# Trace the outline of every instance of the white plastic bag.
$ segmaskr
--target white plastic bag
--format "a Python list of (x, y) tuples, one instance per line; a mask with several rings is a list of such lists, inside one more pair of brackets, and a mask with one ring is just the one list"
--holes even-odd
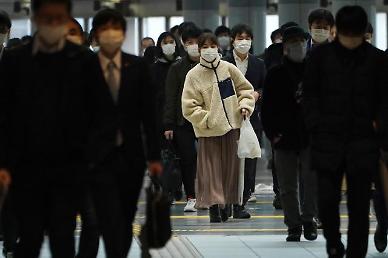
[(245, 119), (242, 123), (242, 125), (240, 131), (240, 137), (238, 145), (238, 157), (242, 159), (244, 158), (248, 158), (252, 159), (257, 158), (261, 158), (261, 150), (259, 142), (257, 137), (251, 124), (249, 119)]

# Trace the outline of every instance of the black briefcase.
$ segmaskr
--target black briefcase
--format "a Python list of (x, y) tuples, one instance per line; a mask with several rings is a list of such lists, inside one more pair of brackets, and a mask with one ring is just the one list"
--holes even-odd
[(140, 235), (141, 248), (143, 252), (142, 257), (150, 257), (148, 252), (149, 248), (163, 248), (167, 243), (170, 239), (172, 235), (172, 231), (170, 217), (170, 202), (168, 196), (162, 189), (159, 178), (151, 175), (151, 181), (149, 186), (146, 191), (146, 219), (145, 223), (142, 227)]
[(172, 141), (167, 141), (166, 148), (162, 150), (163, 172), (161, 176), (161, 181), (164, 191), (169, 194), (170, 201), (176, 200), (180, 200), (182, 197), (182, 176), (180, 164), (180, 159), (176, 151)]

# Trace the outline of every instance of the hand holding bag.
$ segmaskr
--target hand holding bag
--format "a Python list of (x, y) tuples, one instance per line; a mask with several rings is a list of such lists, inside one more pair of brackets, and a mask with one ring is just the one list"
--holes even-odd
[(256, 158), (261, 158), (261, 150), (259, 142), (257, 137), (251, 124), (249, 119), (245, 119), (244, 121), (243, 119), (242, 125), (240, 131), (240, 137), (238, 145), (238, 157), (242, 159), (247, 158), (253, 159)]

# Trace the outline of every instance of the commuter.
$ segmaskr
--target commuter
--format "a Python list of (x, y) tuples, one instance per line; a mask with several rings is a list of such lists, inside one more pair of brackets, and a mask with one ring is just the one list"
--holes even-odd
[(232, 49), (231, 42), (231, 32), (229, 28), (223, 25), (220, 26), (215, 29), (215, 35), (217, 36), (219, 44), (220, 44), (220, 50), (223, 57), (228, 56), (226, 55), (232, 54), (231, 47)]
[(88, 97), (88, 87), (84, 76), (88, 53), (84, 49), (65, 40), (66, 26), (70, 18), (71, 0), (35, 0), (30, 3), (37, 31), (32, 43), (5, 52), (0, 67), (0, 77), (2, 81), (0, 87), (0, 143), (0, 168), (10, 171), (12, 175), (12, 184), (11, 194), (20, 227), (20, 237), (14, 254), (16, 258), (38, 258), (46, 231), (49, 238), (52, 257), (65, 258), (75, 257), (74, 238), (78, 177), (87, 169), (84, 155), (89, 113), (85, 101)]
[[(264, 60), (266, 67), (267, 71), (273, 67), (278, 65), (282, 63), (283, 57), (283, 47), (281, 42), (275, 42), (267, 48), (264, 54)], [(294, 22), (287, 22), (279, 28), (279, 29), (282, 35), (288, 27), (298, 26), (298, 24)]]
[[(147, 159), (149, 172), (155, 174), (161, 171), (159, 147), (155, 124), (156, 118), (153, 97), (153, 91), (148, 66), (144, 59), (121, 52), (121, 48), (124, 41), (126, 29), (126, 20), (117, 10), (105, 9), (96, 14), (93, 20), (93, 27), (96, 39), (101, 48), (91, 64), (91, 76), (92, 84), (95, 88), (95, 94), (94, 98), (97, 102), (94, 109), (95, 113), (94, 125), (89, 138), (88, 155), (91, 162), (92, 191), (100, 230), (102, 234), (105, 246), (106, 258), (126, 258), (132, 242), (132, 226), (137, 208), (137, 204), (142, 186)], [(141, 128), (143, 128), (145, 135), (146, 148), (143, 147)], [(145, 158), (144, 149), (148, 150)]]
[(181, 163), (182, 179), (187, 200), (187, 203), (184, 209), (185, 212), (196, 212), (195, 204), (196, 204), (195, 184), (197, 156), (195, 144), (196, 139), (192, 125), (183, 117), (182, 113), (181, 96), (184, 85), (186, 75), (192, 68), (198, 64), (200, 57), (198, 46), (198, 39), (202, 32), (197, 27), (190, 27), (183, 32), (182, 38), (187, 54), (182, 59), (171, 65), (166, 79), (165, 104), (163, 121), (165, 132), (164, 134), (167, 140), (174, 140)]
[(210, 208), (210, 223), (216, 223), (228, 220), (228, 215), (224, 205), (240, 203), (239, 183), (240, 171), (240, 161), (237, 155), (237, 142), (239, 138), (239, 130), (243, 117), (248, 117), (254, 111), (254, 104), (253, 87), (240, 71), (233, 65), (220, 59), (218, 52), (218, 44), (216, 36), (205, 32), (198, 40), (201, 56), (200, 63), (187, 74), (182, 96), (182, 109), (184, 117), (192, 123), (196, 135), (199, 139), (198, 162), (197, 174), (198, 178), (198, 192), (197, 207), (204, 208)]
[(12, 24), (8, 14), (4, 11), (0, 9), (0, 61), (3, 55), (4, 47), (10, 37), (10, 32)]
[(372, 44), (373, 38), (374, 30), (373, 26), (369, 23), (368, 24), (367, 29), (364, 37), (367, 42), (371, 44)]
[(72, 18), (68, 23), (67, 25), (68, 31), (66, 37), (67, 40), (77, 45), (84, 45), (85, 43), (85, 38), (82, 27), (78, 21), (76, 19)]
[(309, 27), (311, 38), (308, 42), (307, 46), (309, 51), (315, 47), (324, 44), (329, 43), (330, 34), (335, 22), (334, 17), (330, 11), (326, 9), (318, 8), (320, 9), (313, 10), (310, 14), (308, 18)]
[(154, 89), (154, 93), (156, 97), (156, 101), (157, 127), (161, 140), (165, 139), (164, 135), (163, 116), (163, 112), (159, 112), (164, 109), (165, 100), (165, 96), (166, 80), (169, 69), (173, 63), (180, 59), (177, 50), (177, 41), (173, 34), (169, 32), (163, 32), (159, 37), (157, 42), (158, 54), (158, 58), (156, 62), (151, 66), (151, 72), (153, 79)]
[(187, 21), (182, 23), (178, 26), (178, 30), (177, 35), (178, 33), (177, 39), (180, 44), (179, 45), (179, 53), (182, 57), (186, 55), (187, 55), (187, 53), (185, 49), (184, 44), (182, 37), (184, 31), (189, 30), (196, 28), (199, 28), (192, 22)]
[(345, 257), (365, 257), (368, 249), (369, 221), (369, 205), (371, 193), (371, 184), (372, 178), (378, 168), (379, 150), (379, 142), (372, 124), (379, 114), (384, 119), (388, 118), (386, 102), (383, 98), (387, 97), (385, 77), (386, 59), (383, 52), (365, 42), (364, 37), (366, 28), (368, 24), (368, 16), (361, 6), (345, 6), (337, 13), (336, 18), (337, 37), (334, 42), (320, 47), (313, 51), (306, 66), (305, 78), (303, 82), (305, 118), (307, 128), (311, 136), (313, 169), (318, 172), (319, 208), (319, 214), (323, 225), (329, 257), (343, 257), (346, 252), (341, 240), (339, 208), (342, 180), (345, 173), (347, 182), (347, 202), (349, 217), (348, 243)]
[[(282, 64), (269, 70), (265, 83), (263, 106), (262, 115), (263, 123), (266, 134), (272, 142), (275, 154), (275, 165), (280, 189), (282, 205), (285, 217), (285, 223), (288, 228), (288, 235), (287, 240), (292, 242), (297, 241), (299, 242), (303, 231), (306, 239), (311, 241), (317, 239), (317, 227), (314, 219), (317, 214), (316, 201), (316, 179), (315, 175), (311, 169), (309, 141), (309, 137), (305, 128), (301, 106), (301, 84), (303, 77), (308, 36), (301, 27), (290, 27), (284, 31), (283, 36), (284, 59)], [(301, 179), (304, 183), (302, 195), (304, 201), (300, 200), (299, 189), (299, 183)], [(299, 163), (301, 168), (299, 172)]]
[(282, 34), (280, 29), (276, 29), (276, 30), (272, 32), (270, 38), (271, 36), (271, 40), (272, 44), (282, 43)]
[[(261, 134), (262, 127), (259, 115), (261, 103), (263, 86), (266, 73), (264, 62), (248, 52), (251, 48), (253, 39), (253, 33), (251, 28), (247, 25), (243, 24), (239, 24), (232, 28), (231, 34), (232, 38), (232, 42), (234, 47), (233, 54), (228, 56), (223, 59), (224, 60), (235, 65), (245, 77), (254, 87), (254, 92), (253, 92), (256, 104), (254, 111), (250, 118), (253, 127), (258, 138), (261, 139)], [(256, 198), (254, 194), (255, 190), (256, 169), (257, 159), (245, 159), (244, 188), (243, 201), (242, 205), (234, 205), (233, 210), (233, 218), (247, 219), (250, 218), (250, 214), (245, 210), (245, 206), (249, 199), (253, 197)]]
[[(78, 250), (77, 258), (93, 258), (97, 257), (99, 246), (99, 235), (97, 217), (92, 197), (90, 186), (90, 180), (87, 175), (86, 177), (81, 177), (80, 188), (79, 192), (80, 196), (78, 204), (78, 209), (81, 216), (82, 222), (82, 227)], [(77, 45), (85, 45), (85, 39), (82, 27), (76, 19), (72, 18), (67, 24), (68, 30), (66, 37), (67, 40)]]
[(146, 37), (141, 40), (141, 56), (144, 56), (144, 54), (147, 48), (155, 46), (155, 41), (150, 37)]
[[(5, 258), (12, 257), (15, 250), (16, 243), (18, 236), (18, 225), (14, 208), (14, 203), (10, 200), (13, 198), (9, 195), (5, 196), (7, 191), (2, 190), (9, 187), (8, 183), (5, 186), (5, 182), (1, 182), (1, 187), (0, 201), (2, 205), (3, 203), (3, 208), (0, 207), (1, 225), (1, 237), (3, 241), (3, 254)], [(1, 10), (0, 11), (0, 62), (3, 54), (5, 47), (9, 50), (14, 47), (16, 47), (16, 39), (13, 40), (13, 44), (10, 45), (8, 41), (10, 33), (11, 25), (11, 21), (7, 13)], [(9, 182), (10, 179), (7, 171), (1, 170), (0, 173), (0, 178), (4, 178)]]

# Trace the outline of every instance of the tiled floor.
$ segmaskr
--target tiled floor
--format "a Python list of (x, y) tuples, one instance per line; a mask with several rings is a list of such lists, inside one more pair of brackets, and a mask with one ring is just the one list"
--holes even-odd
[[(272, 206), (272, 194), (257, 192), (257, 202), (247, 206), (247, 208), (253, 216), (251, 220), (230, 220), (226, 223), (216, 224), (209, 224), (208, 211), (199, 211), (196, 213), (184, 213), (183, 208), (185, 204), (183, 202), (179, 202), (171, 208), (172, 216), (172, 221), (175, 235), (174, 240), (170, 242), (167, 248), (161, 252), (154, 252), (154, 258), (194, 258), (198, 257), (213, 258), (249, 258), (253, 257), (268, 258), (311, 258), (322, 258), (327, 257), (325, 253), (325, 242), (321, 235), (318, 240), (313, 242), (303, 241), (299, 243), (285, 243), (286, 229), (283, 223), (282, 211), (275, 210)], [(264, 163), (260, 163), (258, 171), (257, 183), (268, 184), (272, 182), (270, 171), (266, 170)], [(139, 231), (139, 225), (144, 221), (144, 201), (139, 202), (139, 211), (135, 223), (138, 225), (134, 228)], [(369, 257), (388, 257), (388, 254), (378, 254), (374, 247), (373, 240), (373, 234), (370, 234)], [(129, 258), (140, 258), (140, 252), (139, 245), (134, 241)], [(343, 232), (347, 225), (346, 206), (345, 202), (341, 203), (342, 223)], [(184, 253), (186, 245), (196, 250), (198, 255), (194, 256), (189, 256)], [(42, 251), (41, 258), (50, 258), (46, 241)], [(375, 226), (375, 218), (371, 215), (371, 232), (373, 233)], [(101, 244), (98, 258), (105, 258), (103, 250), (103, 244)], [(344, 243), (346, 239), (346, 235), (344, 235)], [(178, 244), (179, 248), (175, 248)]]

